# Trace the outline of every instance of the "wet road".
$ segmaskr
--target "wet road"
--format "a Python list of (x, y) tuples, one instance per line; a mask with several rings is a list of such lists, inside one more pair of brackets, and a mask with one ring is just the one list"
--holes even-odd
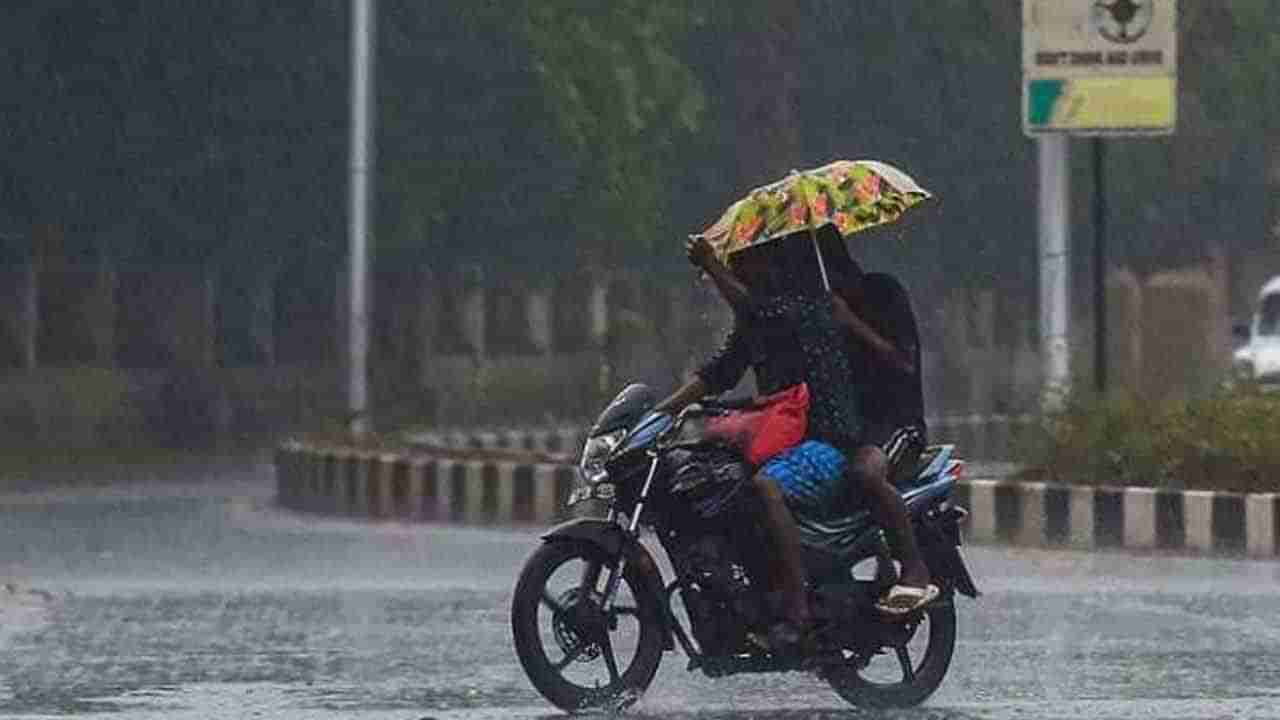
[[(534, 532), (387, 525), (373, 526), (285, 514), (272, 510), (269, 466), (225, 463), (211, 468), (177, 468), (166, 482), (0, 496), (0, 583), (0, 657), (0, 718), (84, 715), (137, 718), (530, 718), (559, 716), (527, 685), (508, 640), (507, 606), (515, 573), (537, 537)], [(960, 641), (949, 678), (924, 708), (891, 716), (919, 718), (1280, 718), (1280, 564), (968, 548), (969, 559), (987, 595), (978, 602), (960, 601)], [(711, 680), (684, 672), (684, 657), (668, 654), (649, 694), (628, 717), (715, 720), (830, 718), (851, 716), (847, 707), (819, 681), (798, 674)]]

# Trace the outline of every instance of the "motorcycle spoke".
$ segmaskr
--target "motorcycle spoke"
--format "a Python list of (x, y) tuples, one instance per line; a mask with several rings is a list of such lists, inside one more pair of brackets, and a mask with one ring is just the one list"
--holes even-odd
[(914, 682), (915, 678), (915, 674), (907, 647), (904, 645), (895, 648), (896, 654), (903, 673), (903, 682), (908, 684)]
[(620, 675), (617, 666), (612, 643), (607, 631), (601, 633), (600, 644), (601, 654), (603, 657), (609, 673), (611, 686), (619, 684), (620, 680)]

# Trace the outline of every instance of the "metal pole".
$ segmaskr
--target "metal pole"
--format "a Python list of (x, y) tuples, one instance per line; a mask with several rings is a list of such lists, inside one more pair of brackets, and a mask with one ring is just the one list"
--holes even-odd
[(1107, 342), (1108, 338), (1107, 317), (1107, 263), (1106, 224), (1105, 151), (1105, 139), (1098, 137), (1092, 139), (1094, 184), (1093, 203), (1094, 247), (1093, 257), (1094, 275), (1094, 299), (1095, 345), (1094, 349), (1095, 387), (1099, 394), (1105, 393), (1107, 388)]
[(18, 310), (19, 343), (21, 347), (22, 369), (33, 370), (37, 367), (37, 338), (39, 334), (39, 305), (38, 300), (40, 276), (39, 270), (41, 254), (33, 237), (30, 242), (24, 243), (25, 237), (15, 234), (0, 233), (0, 241), (18, 246), (27, 245), (28, 251), (23, 261), (19, 280), (20, 294)]
[(369, 208), (373, 162), (371, 131), (373, 123), (372, 93), (374, 54), (374, 25), (373, 0), (352, 0), (350, 128), (349, 267), (348, 378), (348, 404), (350, 431), (357, 436), (369, 431), (367, 374), (369, 301), (368, 265), (369, 253)]
[(810, 226), (809, 232), (817, 259), (824, 290), (831, 293), (831, 287), (825, 262), (818, 239), (816, 230)]
[(1040, 316), (1041, 349), (1043, 364), (1043, 401), (1046, 409), (1057, 409), (1070, 385), (1069, 328), (1069, 192), (1069, 137), (1065, 135), (1046, 135), (1038, 138), (1039, 185)]

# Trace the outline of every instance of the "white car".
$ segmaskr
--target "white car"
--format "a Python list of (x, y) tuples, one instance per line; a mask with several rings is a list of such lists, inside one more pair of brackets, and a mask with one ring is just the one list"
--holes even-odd
[(1246, 343), (1234, 352), (1234, 366), (1238, 377), (1253, 379), (1261, 383), (1271, 385), (1280, 384), (1280, 275), (1268, 281), (1260, 291), (1252, 321), (1249, 326), (1236, 329), (1236, 333)]

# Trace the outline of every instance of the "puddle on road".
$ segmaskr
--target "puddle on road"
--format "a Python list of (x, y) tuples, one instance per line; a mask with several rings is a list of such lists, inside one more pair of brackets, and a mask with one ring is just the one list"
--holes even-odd
[[(549, 720), (568, 717), (545, 705), (484, 706), (457, 708), (351, 706), (335, 701), (334, 690), (249, 682), (243, 684), (200, 684), (126, 692), (110, 697), (86, 698), (78, 713), (98, 712), (105, 718), (119, 717), (137, 720), (224, 720), (228, 718), (268, 718), (275, 720), (342, 718), (375, 720)], [(685, 707), (667, 707), (660, 701), (655, 708), (643, 702), (639, 708), (620, 714), (586, 714), (583, 718), (623, 718), (631, 720), (848, 720), (854, 717), (864, 720), (1004, 720), (1031, 718), (1050, 720), (1074, 720), (1085, 717), (1101, 720), (1189, 720), (1205, 718), (1280, 718), (1272, 696), (1221, 701), (1191, 700), (1082, 701), (973, 704), (918, 708), (904, 711), (857, 711), (847, 707), (811, 707), (759, 704), (723, 706), (712, 703), (693, 711)]]
[[(34, 558), (21, 576), (60, 595), (0, 593), (0, 716), (76, 715), (146, 719), (241, 718), (394, 718), (398, 720), (539, 720), (564, 717), (534, 693), (513, 655), (507, 614), (511, 586), (525, 556), (537, 543), (536, 532), (324, 520), (278, 512), (260, 498), (219, 498), (203, 503), (169, 500), (17, 510), (9, 515), (27, 529), (18, 548), (63, 544), (72, 551)], [(682, 656), (668, 656), (650, 693), (624, 717), (645, 720), (823, 720), (888, 717), (939, 720), (1030, 718), (1280, 718), (1273, 690), (1275, 636), (1264, 621), (1276, 613), (1274, 566), (1237, 561), (1164, 559), (969, 548), (989, 595), (965, 607), (957, 663), (929, 707), (894, 714), (855, 713), (818, 681), (802, 676), (756, 676), (715, 681), (685, 673)], [(87, 517), (111, 531), (68, 538), (65, 527), (93, 528)], [(100, 522), (107, 510), (130, 522)]]

